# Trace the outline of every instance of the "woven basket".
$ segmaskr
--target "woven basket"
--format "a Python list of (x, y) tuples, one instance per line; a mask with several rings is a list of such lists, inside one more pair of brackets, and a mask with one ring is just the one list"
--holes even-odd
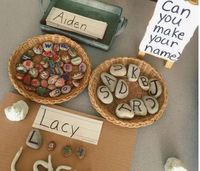
[[(152, 66), (145, 62), (138, 59), (136, 59), (132, 57), (116, 57), (105, 61), (96, 68), (93, 72), (90, 79), (88, 88), (89, 92), (90, 100), (93, 106), (97, 111), (99, 113), (106, 119), (116, 125), (123, 126), (121, 127), (136, 128), (143, 127), (151, 124), (158, 120), (163, 114), (164, 111), (167, 105), (168, 99), (168, 95), (167, 91), (166, 84), (162, 77)], [(109, 69), (112, 64), (117, 64), (115, 63), (120, 63), (125, 65), (126, 66), (131, 63), (136, 65), (140, 68), (141, 72), (140, 74), (149, 78), (157, 78), (160, 82), (162, 86), (163, 90), (163, 92), (161, 96), (157, 99), (160, 107), (158, 112), (154, 115), (148, 114), (145, 116), (134, 116), (134, 118), (130, 120), (118, 118), (115, 114), (115, 110), (118, 104), (123, 102), (128, 103), (130, 99), (136, 98), (140, 98), (140, 100), (143, 96), (148, 94), (149, 93), (141, 89), (137, 82), (129, 82), (127, 81), (129, 88), (129, 95), (124, 99), (118, 99), (114, 98), (114, 100), (111, 104), (107, 105), (102, 103), (97, 97), (97, 87), (103, 84), (100, 77), (101, 73), (105, 71), (109, 73)]]
[[(47, 35), (42, 35), (31, 38), (27, 40), (18, 47), (13, 54), (10, 59), (8, 65), (8, 71), (9, 77), (11, 81), (14, 86), (18, 91), (21, 94), (27, 98), (31, 99), (33, 101), (44, 104), (52, 104), (61, 103), (69, 100), (75, 97), (81, 93), (86, 87), (88, 84), (89, 79), (91, 72), (91, 64), (89, 59), (86, 53), (80, 45), (70, 39), (66, 37), (54, 34), (45, 34)], [(79, 87), (75, 88), (73, 88), (71, 92), (67, 94), (58, 96), (59, 97), (44, 97), (40, 96), (34, 92), (29, 91), (24, 88), (24, 84), (20, 81), (15, 78), (16, 73), (17, 73), (16, 69), (16, 65), (19, 61), (20, 57), (28, 50), (32, 48), (37, 44), (40, 44), (46, 41), (50, 41), (54, 43), (65, 43), (76, 50), (77, 54), (82, 58), (83, 62), (85, 62), (87, 66), (87, 70), (85, 73), (84, 77), (81, 81)]]

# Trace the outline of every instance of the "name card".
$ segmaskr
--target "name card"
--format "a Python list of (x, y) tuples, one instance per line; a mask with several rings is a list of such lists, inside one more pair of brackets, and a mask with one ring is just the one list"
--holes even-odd
[(103, 39), (107, 27), (107, 23), (105, 22), (96, 20), (89, 18), (70, 12), (54, 7), (53, 7), (50, 12), (46, 20), (46, 24), (53, 27), (59, 28), (65, 30), (74, 32), (90, 37), (97, 39)]
[(36, 117), (32, 126), (39, 129), (58, 134), (64, 136), (83, 141), (89, 143), (97, 145), (101, 131), (102, 125), (103, 125), (103, 121), (101, 121), (81, 116), (68, 112), (59, 110), (49, 107), (41, 105)]
[(139, 47), (140, 51), (150, 54), (163, 59), (173, 61), (173, 62), (178, 60), (184, 48), (191, 38), (198, 24), (198, 5), (193, 5), (187, 1), (183, 0), (158, 0), (154, 13), (150, 21), (145, 34), (141, 42)]

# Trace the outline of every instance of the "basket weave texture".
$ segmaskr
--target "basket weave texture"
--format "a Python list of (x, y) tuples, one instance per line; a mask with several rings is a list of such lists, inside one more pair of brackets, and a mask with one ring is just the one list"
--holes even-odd
[[(9, 77), (12, 83), (19, 93), (35, 102), (45, 104), (52, 104), (61, 103), (67, 101), (68, 101), (73, 98), (80, 94), (87, 86), (88, 84), (91, 72), (91, 63), (86, 53), (82, 47), (74, 41), (64, 36), (62, 36), (55, 34), (44, 34), (46, 35), (41, 35), (28, 39), (17, 48), (9, 60), (8, 65), (8, 71)], [(15, 78), (16, 72), (17, 74), (16, 67), (16, 66), (19, 62), (21, 56), (28, 50), (32, 48), (37, 44), (41, 44), (46, 41), (50, 41), (54, 43), (65, 43), (76, 50), (77, 54), (81, 57), (83, 62), (87, 65), (87, 69), (80, 83), (79, 87), (75, 88), (72, 88), (71, 92), (67, 94), (63, 94), (57, 97), (43, 97), (38, 95), (37, 93), (26, 90), (23, 83)]]
[[(166, 108), (168, 100), (168, 94), (165, 81), (164, 81), (162, 77), (152, 66), (145, 62), (141, 60), (133, 58), (134, 57), (116, 57), (105, 61), (96, 68), (93, 72), (90, 79), (88, 88), (90, 100), (93, 106), (99, 114), (100, 114), (108, 121), (116, 125), (129, 128), (135, 128), (144, 127), (154, 123), (156, 121), (161, 118)], [(113, 64), (118, 64), (116, 63), (124, 64), (127, 68), (129, 63), (130, 64), (136, 64), (140, 69), (140, 75), (146, 76), (148, 78), (155, 78), (159, 80), (162, 86), (163, 91), (161, 96), (157, 99), (159, 104), (159, 111), (155, 114), (154, 115), (148, 114), (145, 116), (134, 116), (134, 118), (129, 120), (125, 119), (121, 119), (116, 116), (115, 114), (115, 110), (118, 104), (123, 102), (129, 104), (129, 101), (134, 98), (141, 98), (149, 93), (141, 89), (138, 83), (139, 82), (128, 82), (127, 78), (123, 79), (128, 83), (129, 89), (129, 95), (124, 99), (120, 99), (114, 98), (114, 100), (111, 104), (107, 105), (102, 103), (97, 97), (97, 90), (98, 86), (103, 85), (103, 81), (102, 83), (100, 76), (102, 72), (107, 72), (109, 73), (110, 66)], [(113, 95), (114, 97), (114, 92)]]

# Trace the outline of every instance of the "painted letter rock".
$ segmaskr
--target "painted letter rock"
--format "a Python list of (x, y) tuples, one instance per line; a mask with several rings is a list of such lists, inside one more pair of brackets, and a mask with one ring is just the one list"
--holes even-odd
[(122, 64), (113, 64), (110, 68), (110, 73), (114, 76), (118, 77), (125, 76), (127, 72), (126, 69), (126, 67)]
[(116, 86), (115, 95), (118, 99), (122, 99), (128, 96), (129, 90), (127, 83), (123, 80), (121, 79), (120, 78)]
[(143, 99), (145, 105), (149, 114), (153, 114), (157, 113), (159, 109), (159, 105), (157, 100), (155, 100), (157, 99), (151, 96), (144, 96)]
[(70, 48), (69, 47), (68, 52), (71, 57), (76, 57), (77, 55), (76, 50), (72, 48)]
[(66, 44), (62, 43), (61, 45), (60, 43), (60, 50), (67, 51), (69, 48), (70, 47)]
[(135, 114), (136, 115), (140, 116), (144, 116), (147, 115), (147, 110), (144, 103), (141, 99), (134, 99), (130, 100), (130, 105), (132, 109)]
[(157, 79), (150, 79), (149, 82), (150, 87), (149, 90), (149, 95), (154, 96), (156, 98), (158, 98), (162, 93), (162, 87), (160, 83)]
[(104, 72), (102, 73), (101, 74), (101, 79), (104, 84), (108, 87), (111, 92), (114, 92), (116, 84), (117, 84), (117, 79), (113, 76), (112, 75), (105, 72)]
[(49, 41), (48, 42), (44, 42), (43, 45), (43, 47), (44, 51), (48, 52), (52, 50), (53, 48), (53, 43)]
[(84, 73), (87, 69), (87, 65), (83, 62), (79, 65), (79, 72)]
[(137, 65), (131, 64), (129, 64), (127, 76), (129, 81), (132, 82), (136, 82), (138, 79), (140, 75), (140, 69)]
[(35, 129), (33, 129), (29, 134), (26, 140), (26, 145), (30, 147), (31, 148), (35, 149), (39, 149), (41, 147), (42, 143), (42, 137), (39, 130)]
[(72, 76), (72, 79), (78, 80), (83, 78), (84, 76), (84, 74), (80, 72), (77, 73)]
[(149, 82), (148, 78), (144, 76), (140, 76), (138, 80), (138, 82), (141, 88), (146, 91), (149, 90)]
[(48, 83), (48, 84), (52, 85), (56, 83), (56, 82), (59, 78), (59, 76), (58, 75), (54, 75), (50, 77), (49, 76)]
[(64, 78), (60, 78), (55, 82), (55, 86), (58, 87), (63, 87), (65, 85), (65, 81)]
[(129, 106), (129, 105), (125, 103), (122, 103), (118, 105), (116, 109), (116, 113), (117, 117), (127, 119), (132, 119), (134, 117), (134, 113), (131, 108), (131, 106)]
[(101, 102), (103, 102), (105, 104), (109, 104), (113, 102), (113, 96), (109, 89), (107, 89), (109, 88), (105, 86), (102, 86), (98, 87), (97, 91), (97, 95)]
[(74, 65), (78, 65), (82, 62), (82, 58), (77, 56), (78, 57), (74, 57), (71, 59), (71, 63)]
[(61, 94), (61, 90), (59, 89), (55, 89), (49, 93), (50, 97), (56, 97), (60, 95)]
[(42, 46), (38, 44), (39, 45), (37, 45), (34, 47), (33, 48), (34, 53), (40, 55), (38, 54), (42, 54), (43, 50), (43, 47)]
[(62, 87), (61, 92), (64, 94), (66, 94), (70, 92), (71, 90), (71, 86), (70, 85), (66, 85)]

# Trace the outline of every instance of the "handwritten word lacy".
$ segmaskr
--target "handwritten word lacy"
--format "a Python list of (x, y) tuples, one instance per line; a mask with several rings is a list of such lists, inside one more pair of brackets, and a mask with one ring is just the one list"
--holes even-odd
[(78, 126), (71, 125), (68, 123), (66, 122), (62, 123), (61, 124), (59, 120), (51, 120), (51, 121), (49, 120), (45, 122), (46, 110), (45, 108), (44, 113), (40, 122), (40, 125), (49, 129), (53, 130), (62, 131), (64, 133), (69, 133), (71, 138), (72, 137), (73, 137), (77, 131), (78, 131), (80, 127)]

